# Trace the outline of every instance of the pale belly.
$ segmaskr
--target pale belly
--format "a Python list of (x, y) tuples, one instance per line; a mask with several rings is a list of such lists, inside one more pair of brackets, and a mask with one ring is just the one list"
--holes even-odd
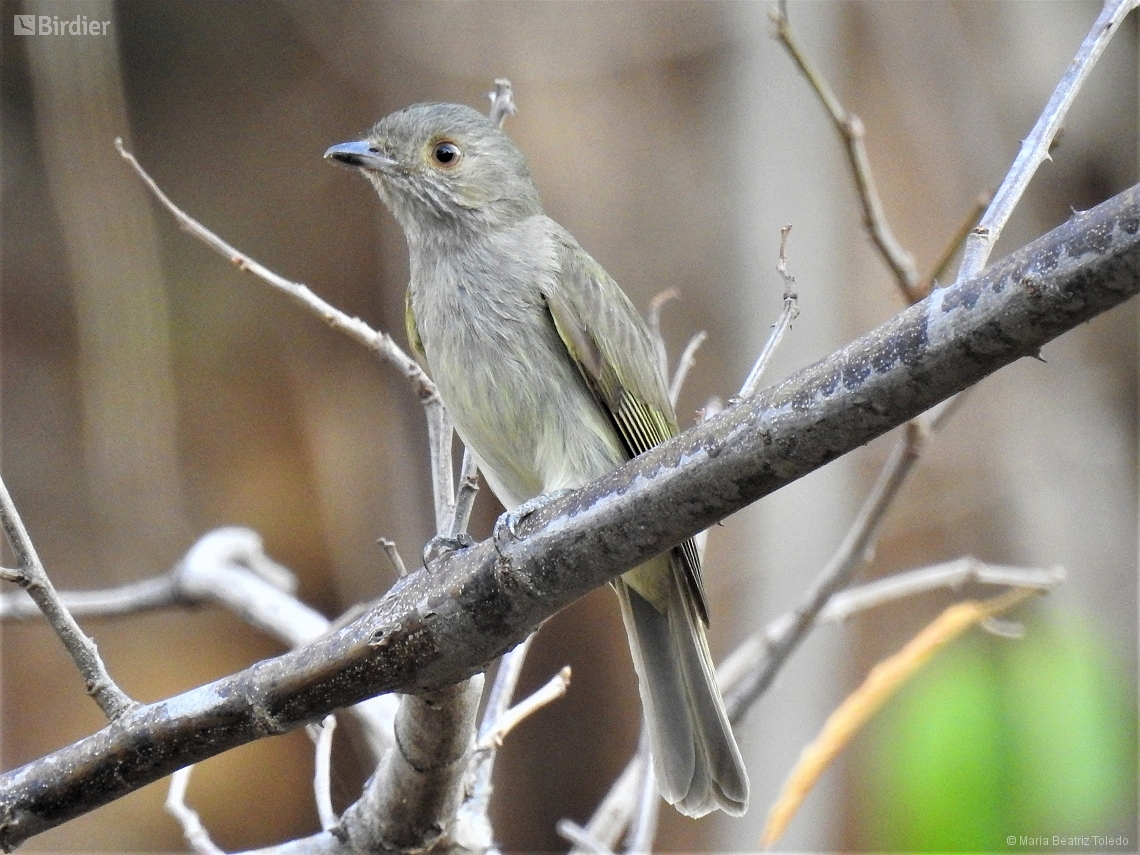
[(578, 488), (629, 459), (608, 420), (565, 355), (540, 352), (527, 361), (503, 355), (482, 365), (471, 364), (462, 384), (438, 379), (441, 395), (462, 441), (475, 455), (489, 487), (508, 510), (536, 496), (555, 490)]

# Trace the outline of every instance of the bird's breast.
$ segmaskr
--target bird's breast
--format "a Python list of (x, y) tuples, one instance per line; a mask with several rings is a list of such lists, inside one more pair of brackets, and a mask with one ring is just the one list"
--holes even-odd
[(504, 506), (511, 508), (542, 493), (557, 489), (577, 488), (621, 463), (627, 457), (607, 415), (592, 396), (559, 336), (543, 299), (543, 276), (554, 274), (535, 269), (514, 270), (509, 262), (501, 265), (476, 264), (451, 270), (449, 276), (418, 282), (413, 277), (412, 306), (430, 370), (460, 437), (477, 458), (487, 481)]

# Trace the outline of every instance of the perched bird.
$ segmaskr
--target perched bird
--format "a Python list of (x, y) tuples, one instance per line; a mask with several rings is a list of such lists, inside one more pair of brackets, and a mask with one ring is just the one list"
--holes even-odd
[[(468, 106), (430, 103), (411, 106), (381, 119), (364, 140), (332, 146), (324, 157), (358, 168), (367, 176), (405, 233), (411, 260), (405, 315), (409, 341), (436, 384), (457, 431), (497, 497), (509, 511), (546, 493), (578, 488), (679, 432), (676, 418), (645, 322), (615, 282), (566, 230), (545, 215), (529, 169), (519, 149), (492, 120)], [(696, 548), (690, 540), (614, 580), (636, 670), (658, 785), (663, 797), (685, 814), (698, 817), (718, 808), (734, 816), (743, 815), (748, 801), (748, 778), (717, 687), (704, 629), (708, 619)]]

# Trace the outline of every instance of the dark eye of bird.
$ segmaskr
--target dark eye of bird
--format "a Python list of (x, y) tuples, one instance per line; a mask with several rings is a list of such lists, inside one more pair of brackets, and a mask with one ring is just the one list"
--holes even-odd
[(461, 152), (458, 146), (451, 142), (444, 141), (436, 144), (432, 150), (432, 157), (437, 165), (447, 168), (453, 167), (458, 164), (461, 156)]

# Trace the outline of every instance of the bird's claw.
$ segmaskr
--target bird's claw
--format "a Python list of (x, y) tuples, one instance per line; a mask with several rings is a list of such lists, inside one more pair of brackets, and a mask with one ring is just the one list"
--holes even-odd
[(466, 531), (453, 536), (436, 535), (430, 539), (424, 548), (423, 555), (423, 562), (426, 567), (432, 562), (448, 554), (466, 549), (474, 545), (475, 541)]
[(525, 502), (514, 509), (505, 513), (496, 520), (493, 532), (493, 539), (497, 547), (519, 537), (518, 527), (525, 519), (550, 503), (571, 493), (573, 489), (558, 489), (537, 496)]

